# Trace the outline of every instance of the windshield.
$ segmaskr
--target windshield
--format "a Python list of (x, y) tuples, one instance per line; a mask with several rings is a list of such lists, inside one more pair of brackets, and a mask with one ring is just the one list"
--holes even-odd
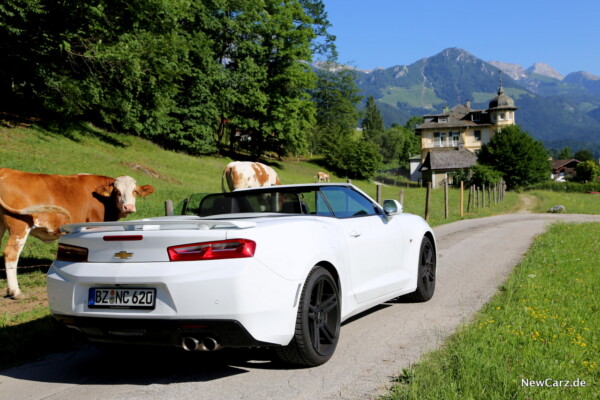
[(379, 214), (379, 208), (369, 199), (360, 193), (347, 186), (327, 186), (317, 187), (277, 188), (242, 191), (204, 195), (199, 198), (191, 196), (187, 207), (188, 213), (193, 213), (202, 217), (224, 214), (256, 213), (304, 214), (344, 218), (358, 216)]

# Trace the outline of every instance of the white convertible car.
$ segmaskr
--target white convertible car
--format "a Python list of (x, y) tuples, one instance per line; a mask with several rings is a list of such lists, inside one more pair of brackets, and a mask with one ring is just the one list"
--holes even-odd
[(67, 326), (79, 330), (93, 343), (176, 346), (191, 351), (210, 351), (225, 347), (243, 348), (270, 347), (286, 363), (308, 366), (322, 365), (333, 355), (340, 333), (340, 323), (350, 317), (388, 300), (405, 295), (414, 301), (428, 301), (434, 293), (436, 268), (436, 244), (432, 230), (421, 217), (403, 213), (399, 202), (387, 199), (382, 206), (351, 184), (309, 184), (277, 186), (206, 195), (199, 200), (189, 202), (187, 208), (195, 214), (116, 222), (72, 224), (64, 226), (56, 257), (46, 277), (50, 310), (56, 318)]

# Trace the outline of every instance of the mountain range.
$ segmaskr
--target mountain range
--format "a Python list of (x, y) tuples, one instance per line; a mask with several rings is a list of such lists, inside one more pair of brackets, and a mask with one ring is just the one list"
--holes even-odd
[(487, 109), (490, 100), (495, 97), (501, 82), (506, 94), (513, 98), (517, 107), (516, 116), (517, 123), (533, 137), (541, 141), (549, 149), (560, 149), (567, 146), (573, 151), (588, 149), (600, 157), (600, 77), (584, 72), (575, 72), (563, 77), (549, 65), (537, 63), (526, 69), (519, 65), (496, 61), (484, 61), (459, 48), (449, 48), (431, 57), (421, 59), (409, 65), (402, 65), (365, 71), (356, 70), (357, 76), (356, 83), (365, 99), (373, 95), (387, 127), (394, 123), (402, 125), (411, 117), (442, 112), (444, 108), (471, 101), (471, 109)]

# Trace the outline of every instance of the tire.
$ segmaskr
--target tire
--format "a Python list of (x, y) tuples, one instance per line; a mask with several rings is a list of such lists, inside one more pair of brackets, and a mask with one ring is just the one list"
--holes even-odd
[(435, 249), (429, 237), (424, 236), (421, 245), (419, 259), (417, 283), (417, 288), (414, 292), (407, 295), (406, 298), (411, 301), (418, 302), (424, 302), (431, 299), (435, 291), (436, 273), (436, 264)]
[(327, 270), (320, 266), (316, 266), (309, 274), (303, 288), (298, 309), (295, 332), (292, 340), (289, 345), (277, 349), (277, 356), (285, 363), (300, 366), (311, 367), (323, 364), (331, 358), (337, 345), (340, 331), (341, 307), (338, 288), (335, 280)]

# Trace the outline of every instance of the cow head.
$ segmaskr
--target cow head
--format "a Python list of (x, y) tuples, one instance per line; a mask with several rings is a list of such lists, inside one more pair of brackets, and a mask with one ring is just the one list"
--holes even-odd
[(132, 213), (136, 212), (136, 197), (139, 196), (143, 197), (152, 194), (154, 191), (154, 187), (150, 185), (138, 186), (133, 178), (129, 176), (121, 176), (116, 178), (114, 182), (108, 185), (103, 185), (97, 188), (95, 192), (100, 195), (106, 197), (114, 197), (116, 202), (116, 206), (119, 212), (119, 218), (123, 218)]

